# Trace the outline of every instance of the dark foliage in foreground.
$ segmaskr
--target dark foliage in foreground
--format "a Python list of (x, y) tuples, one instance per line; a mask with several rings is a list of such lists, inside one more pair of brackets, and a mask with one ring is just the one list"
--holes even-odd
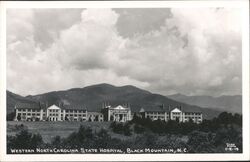
[(13, 121), (16, 115), (16, 113), (14, 112), (10, 112), (12, 113), (8, 113), (6, 117), (7, 121)]
[(183, 123), (179, 123), (175, 121), (170, 121), (166, 122), (158, 120), (156, 121), (151, 121), (150, 119), (140, 118), (136, 116), (132, 121), (125, 123), (117, 123), (115, 122), (111, 123), (110, 127), (113, 133), (117, 134), (121, 134), (120, 136), (128, 137), (128, 139), (115, 138), (111, 136), (108, 130), (102, 129), (97, 132), (88, 127), (80, 126), (79, 130), (70, 134), (67, 138), (62, 138), (56, 135), (50, 143), (44, 143), (41, 136), (38, 134), (32, 134), (25, 130), (21, 130), (16, 136), (7, 136), (7, 149), (9, 154), (11, 148), (19, 149), (32, 148), (70, 148), (74, 149), (85, 148), (97, 148), (120, 149), (124, 151), (128, 148), (137, 149), (151, 148), (160, 149), (170, 149), (187, 148), (188, 153), (224, 153), (228, 151), (224, 150), (228, 143), (233, 143), (240, 150), (232, 150), (228, 152), (242, 152), (242, 116), (237, 114), (225, 113), (220, 114), (218, 117), (211, 120), (205, 120), (200, 124), (196, 124), (192, 122)]
[(42, 146), (44, 143), (40, 134), (32, 134), (27, 131), (28, 130), (23, 129), (15, 136), (7, 136), (7, 152), (10, 153), (10, 148), (21, 149), (34, 149), (38, 147), (38, 146)]
[(143, 134), (151, 132), (160, 136), (172, 135), (179, 136), (187, 136), (189, 140), (185, 143), (190, 153), (191, 152), (225, 152), (225, 148), (228, 143), (233, 143), (238, 147), (238, 151), (234, 150), (231, 152), (242, 152), (242, 116), (238, 114), (234, 114), (225, 112), (222, 112), (218, 117), (211, 120), (204, 120), (201, 124), (197, 124), (191, 121), (184, 123), (171, 120), (167, 122), (159, 120), (152, 121), (148, 118), (139, 118), (135, 113), (133, 120), (129, 122), (124, 124), (120, 123), (115, 123), (115, 122), (111, 124), (111, 129), (116, 133), (127, 135), (131, 135), (131, 132), (138, 134)]

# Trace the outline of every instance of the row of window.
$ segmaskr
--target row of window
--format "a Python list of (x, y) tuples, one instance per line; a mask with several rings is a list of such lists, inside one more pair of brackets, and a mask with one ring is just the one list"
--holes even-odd
[(185, 117), (185, 119), (190, 119), (188, 118), (197, 119), (201, 119), (201, 117)]
[[(147, 115), (145, 116), (152, 117), (150, 116), (159, 117), (165, 117), (165, 116), (166, 115), (153, 115), (149, 114), (151, 115)], [(167, 117), (168, 117), (170, 116), (166, 116)]]
[[(32, 109), (17, 109), (18, 112), (39, 112), (44, 111), (42, 110), (38, 109), (40, 110)], [(66, 113), (86, 113), (86, 111), (84, 110), (65, 110)], [(59, 111), (63, 112), (63, 110), (51, 109), (50, 108), (49, 112), (61, 112)]]
[[(33, 115), (32, 116), (38, 115), (36, 116), (40, 116), (40, 113), (18, 113), (18, 116), (27, 116), (25, 115), (29, 116)], [(42, 115), (45, 116), (45, 114)]]
[(172, 112), (172, 115), (181, 115), (181, 113), (179, 112)]
[[(172, 112), (173, 115), (178, 115), (182, 114), (187, 115), (201, 115), (201, 113), (187, 112), (182, 113), (180, 112)], [(169, 114), (168, 112), (145, 112), (146, 115), (151, 115), (156, 114), (160, 115), (160, 114), (164, 115), (166, 114), (164, 113)]]
[(86, 111), (84, 110), (65, 110), (66, 113), (86, 113)]
[(18, 112), (40, 112), (40, 110), (36, 110), (28, 109), (17, 109)]
[[(86, 113), (86, 111), (84, 110), (65, 110), (66, 113)], [(59, 110), (51, 109), (53, 110), (49, 110), (49, 112), (60, 112), (60, 110)], [(61, 110), (61, 113), (63, 113), (63, 110)]]
[[(165, 120), (165, 116), (161, 116), (157, 115), (159, 116), (152, 115), (148, 115), (145, 117), (150, 118), (164, 118)], [(166, 120), (167, 119), (170, 117), (166, 116)]]
[(201, 115), (201, 113), (183, 113), (186, 115)]
[(103, 115), (89, 115), (89, 117), (97, 117), (95, 116), (103, 117)]
[(198, 117), (202, 115), (200, 115), (185, 115), (185, 117)]
[(173, 115), (172, 118), (177, 118), (178, 117), (179, 119), (180, 115), (178, 116), (179, 115)]
[(86, 117), (86, 114), (77, 114), (79, 115), (75, 114), (67, 114), (66, 116), (74, 117), (72, 116), (76, 117), (78, 116), (81, 117)]
[(151, 115), (157, 115), (158, 114), (159, 115), (163, 115), (168, 114), (170, 113), (162, 112), (146, 112), (146, 114)]
[(50, 112), (59, 112), (59, 110), (52, 109), (50, 110), (48, 111)]

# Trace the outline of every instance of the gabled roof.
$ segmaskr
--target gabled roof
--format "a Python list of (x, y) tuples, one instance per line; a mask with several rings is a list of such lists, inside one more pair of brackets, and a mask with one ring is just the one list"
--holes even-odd
[(129, 108), (121, 106), (122, 105), (118, 105), (118, 106), (112, 108), (115, 109), (121, 109), (119, 110), (125, 109), (129, 109)]
[(61, 108), (55, 105), (51, 105), (51, 106), (46, 109), (61, 109)]
[(182, 112), (180, 109), (176, 108), (171, 111), (172, 112)]
[(114, 109), (123, 110), (127, 109), (131, 109), (131, 108), (124, 105), (119, 105), (113, 106), (109, 105), (104, 108)]

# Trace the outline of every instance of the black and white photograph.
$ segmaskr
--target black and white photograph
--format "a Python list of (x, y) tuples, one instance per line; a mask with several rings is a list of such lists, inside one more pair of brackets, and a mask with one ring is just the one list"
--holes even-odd
[(168, 155), (201, 154), (242, 155), (245, 151), (249, 151), (249, 146), (243, 147), (243, 132), (243, 119), (249, 121), (249, 113), (249, 107), (244, 106), (244, 91), (249, 93), (248, 89), (244, 89), (244, 79), (248, 78), (244, 72), (242, 7), (192, 7), (187, 7), (98, 7), (89, 6), (50, 8), (40, 7), (14, 8), (6, 8), (6, 86), (4, 90), (6, 94), (6, 104), (4, 117), (5, 123), (6, 155), (42, 155), (46, 154), (95, 155), (132, 155), (147, 154)]

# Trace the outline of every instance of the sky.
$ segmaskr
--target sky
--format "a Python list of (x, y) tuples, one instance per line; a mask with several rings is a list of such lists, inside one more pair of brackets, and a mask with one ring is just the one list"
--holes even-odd
[(24, 96), (74, 88), (78, 88), (101, 83), (108, 83), (116, 86), (131, 85), (156, 93), (164, 95), (179, 93), (187, 95), (205, 95), (216, 96), (241, 94), (242, 80), (241, 68), (242, 64), (241, 57), (241, 30), (240, 13), (239, 9), (215, 8), (124, 8), (119, 9), (101, 8), (97, 9), (88, 8), (86, 9), (7, 9), (7, 16), (7, 89), (13, 92)]

